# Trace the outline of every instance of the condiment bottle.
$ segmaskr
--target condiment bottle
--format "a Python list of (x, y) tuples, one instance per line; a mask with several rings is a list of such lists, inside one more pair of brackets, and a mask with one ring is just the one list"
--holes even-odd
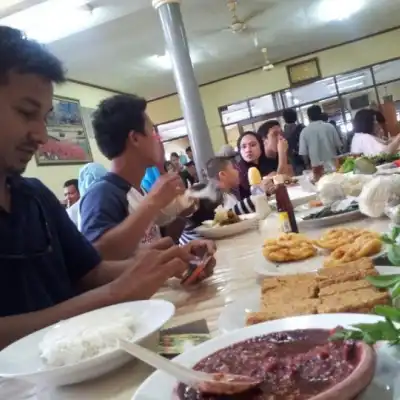
[(295, 233), (299, 233), (298, 228), (294, 213), (293, 206), (289, 197), (287, 189), (284, 184), (278, 184), (276, 187), (276, 203), (282, 232), (288, 233), (292, 232)]
[(251, 195), (265, 195), (264, 189), (262, 185), (262, 180), (261, 175), (259, 171), (256, 167), (250, 167), (248, 171), (248, 179), (250, 187), (250, 191)]

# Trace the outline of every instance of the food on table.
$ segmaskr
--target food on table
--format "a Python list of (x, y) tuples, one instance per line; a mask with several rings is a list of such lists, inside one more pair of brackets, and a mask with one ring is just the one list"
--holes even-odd
[[(396, 161), (400, 158), (400, 154), (396, 154), (392, 155), (384, 153), (374, 156), (370, 156), (350, 155), (345, 158), (339, 170), (340, 173), (345, 173), (352, 172), (360, 168), (359, 167), (356, 162), (356, 160), (364, 160), (368, 162), (368, 170), (376, 172), (376, 166), (379, 166), (383, 164), (390, 163)], [(363, 169), (363, 165), (361, 165), (361, 169)]]
[(310, 208), (314, 208), (323, 206), (323, 204), (321, 200), (317, 199), (313, 200), (310, 200), (308, 204)]
[(232, 210), (226, 210), (221, 207), (220, 207), (215, 210), (215, 216), (213, 222), (213, 226), (220, 226), (231, 225), (242, 221), (240, 219)]
[(359, 173), (367, 175), (371, 175), (377, 172), (377, 169), (374, 163), (366, 157), (360, 157), (355, 160), (354, 165), (354, 169)]
[(329, 230), (322, 235), (319, 239), (313, 242), (320, 248), (333, 251), (346, 244), (352, 243), (358, 239), (362, 239), (366, 241), (370, 239), (380, 239), (380, 234), (375, 232), (363, 229), (355, 228), (351, 228), (338, 227)]
[[(319, 329), (309, 329), (273, 333), (233, 344), (210, 355), (193, 366), (195, 370), (210, 373), (229, 373), (249, 376), (262, 379), (262, 384), (258, 387), (238, 395), (216, 395), (201, 393), (182, 384), (178, 386), (176, 392), (178, 399), (183, 400), (259, 400), (263, 399), (286, 400), (292, 399), (305, 400), (325, 391), (350, 376), (356, 368), (361, 358), (361, 346), (355, 342), (329, 341), (330, 331)], [(354, 398), (373, 376), (373, 369), (371, 364), (371, 370), (363, 379), (363, 385), (356, 387), (352, 387), (355, 392), (349, 395)]]
[(312, 213), (311, 213), (301, 219), (305, 220), (317, 220), (323, 218), (344, 214), (355, 211), (358, 211), (359, 207), (358, 206), (358, 202), (354, 201), (349, 205), (349, 206), (344, 209), (337, 210), (333, 207), (331, 206), (327, 206), (322, 209), (322, 210)]
[(399, 159), (400, 159), (400, 153), (394, 154), (382, 153), (375, 156), (372, 156), (368, 157), (369, 159), (370, 160), (377, 166), (388, 163), (393, 162)]
[(377, 304), (387, 304), (389, 297), (387, 291), (375, 287), (366, 277), (374, 277), (378, 274), (372, 262), (368, 257), (354, 262), (349, 263), (333, 269), (322, 269), (316, 273), (300, 274), (268, 278), (263, 281), (261, 290), (260, 311), (248, 313), (246, 319), (246, 324), (251, 325), (271, 320), (300, 315), (337, 312), (370, 312)]
[(298, 184), (298, 179), (284, 174), (277, 174), (272, 177), (273, 181), (275, 185), (281, 184), (285, 184), (287, 186), (295, 185)]
[(131, 340), (134, 336), (134, 317), (130, 312), (114, 314), (106, 320), (103, 318), (99, 319), (93, 316), (88, 316), (86, 323), (77, 324), (74, 320), (67, 320), (61, 322), (46, 333), (39, 345), (40, 356), (48, 366), (58, 367), (66, 365), (71, 365), (117, 348), (118, 344), (118, 339)]
[(292, 233), (282, 234), (282, 235), (276, 239), (269, 239), (264, 242), (263, 249), (263, 254), (266, 259), (273, 262), (284, 262), (304, 260), (314, 256), (318, 253), (312, 241), (303, 235)]
[(355, 261), (362, 258), (372, 256), (378, 254), (382, 249), (382, 242), (378, 233), (366, 230), (354, 228), (335, 228), (337, 229), (332, 229), (325, 233), (320, 239), (315, 241), (315, 245), (324, 249), (327, 249), (332, 251), (329, 256), (325, 260), (324, 267), (335, 267), (351, 261)]
[(381, 237), (382, 241), (387, 244), (388, 248), (387, 254), (388, 258), (392, 265), (396, 266), (400, 266), (400, 245), (398, 241), (398, 239), (400, 235), (400, 227), (396, 226), (392, 230), (390, 234), (386, 234)]

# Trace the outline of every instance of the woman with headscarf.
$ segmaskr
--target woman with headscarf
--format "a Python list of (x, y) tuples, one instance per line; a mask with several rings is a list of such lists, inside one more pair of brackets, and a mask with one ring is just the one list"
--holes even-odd
[(253, 132), (249, 131), (239, 137), (237, 144), (237, 147), (239, 151), (240, 159), (238, 166), (240, 174), (240, 196), (242, 199), (250, 196), (250, 187), (248, 179), (248, 169), (255, 166), (260, 172), (261, 176), (272, 176), (278, 173), (284, 174), (288, 174), (288, 170), (287, 155), (288, 145), (286, 140), (280, 137), (276, 139), (276, 146), (277, 152), (274, 157), (266, 157), (265, 148), (267, 145), (260, 136)]
[[(105, 167), (98, 163), (88, 163), (80, 169), (79, 173), (78, 182), (79, 190), (81, 198), (87, 193), (89, 189), (92, 185), (103, 177), (107, 172)], [(79, 207), (79, 201), (66, 210), (70, 218), (75, 224), (79, 228), (80, 224)]]

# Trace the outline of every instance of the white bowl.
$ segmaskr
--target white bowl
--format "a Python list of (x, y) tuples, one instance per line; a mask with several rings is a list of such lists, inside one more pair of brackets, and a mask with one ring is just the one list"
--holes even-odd
[[(225, 348), (232, 344), (246, 340), (255, 337), (275, 332), (302, 329), (332, 329), (340, 325), (345, 327), (357, 323), (373, 323), (383, 319), (374, 315), (352, 314), (320, 314), (288, 318), (279, 320), (272, 321), (237, 330), (210, 340), (187, 351), (174, 359), (173, 361), (188, 367), (192, 367), (201, 360), (221, 349)], [(134, 395), (132, 400), (148, 400), (171, 399), (178, 383), (174, 378), (161, 371), (157, 371), (150, 376), (139, 388)], [(378, 365), (373, 382), (358, 400), (385, 400), (392, 397), (386, 397), (388, 393), (392, 390), (391, 384), (385, 382), (389, 372), (393, 373), (393, 362), (378, 351)], [(387, 368), (391, 368), (390, 372)]]
[[(36, 384), (58, 386), (81, 382), (94, 378), (109, 372), (121, 366), (133, 358), (120, 350), (115, 349), (75, 364), (58, 367), (46, 366), (40, 357), (39, 345), (46, 333), (54, 327), (53, 325), (25, 337), (10, 345), (0, 352), (0, 377), (22, 379)], [(173, 304), (163, 300), (148, 300), (124, 303), (107, 307), (77, 316), (66, 321), (75, 324), (84, 324), (88, 318), (98, 317), (106, 320), (125, 312), (133, 313), (135, 321), (133, 342), (139, 342), (158, 330), (174, 315), (175, 309)]]

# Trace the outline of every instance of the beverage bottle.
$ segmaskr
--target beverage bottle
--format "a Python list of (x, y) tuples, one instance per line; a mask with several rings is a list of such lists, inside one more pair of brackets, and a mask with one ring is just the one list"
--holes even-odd
[(288, 194), (287, 187), (283, 184), (278, 184), (276, 187), (276, 203), (280, 222), (281, 230), (286, 233), (297, 233), (299, 232), (292, 204)]

